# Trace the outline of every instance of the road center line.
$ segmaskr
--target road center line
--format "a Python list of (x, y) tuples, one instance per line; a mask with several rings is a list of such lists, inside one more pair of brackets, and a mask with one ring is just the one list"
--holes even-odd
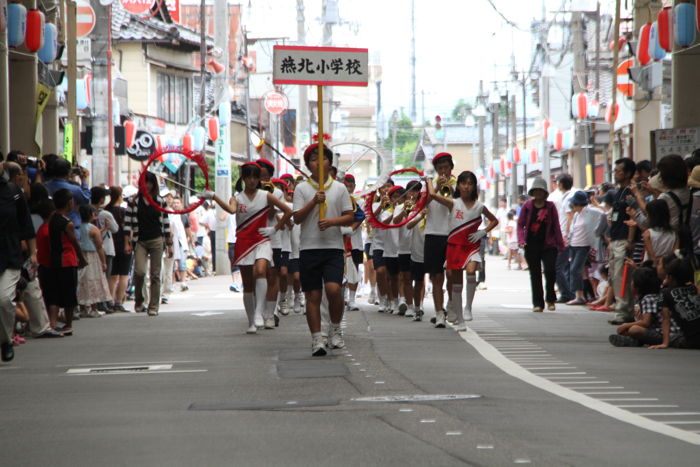
[[(655, 421), (615, 406), (602, 399), (596, 399), (587, 395), (583, 394), (537, 375), (515, 363), (499, 352), (495, 347), (479, 337), (476, 333), (469, 332), (467, 333), (459, 333), (459, 336), (472, 346), (486, 359), (506, 373), (525, 382), (557, 396), (574, 402), (602, 414), (647, 430), (655, 432), (696, 445), (700, 445), (700, 434), (689, 432), (661, 422)], [(639, 398), (637, 399), (615, 399), (618, 400), (658, 400), (654, 399)]]

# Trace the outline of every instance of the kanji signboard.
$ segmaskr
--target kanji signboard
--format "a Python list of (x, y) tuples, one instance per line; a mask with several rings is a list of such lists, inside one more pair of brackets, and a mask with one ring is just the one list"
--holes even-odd
[(273, 56), (273, 84), (291, 84), (329, 86), (367, 86), (369, 77), (368, 60), (368, 49), (354, 48), (314, 47), (296, 46), (275, 46)]

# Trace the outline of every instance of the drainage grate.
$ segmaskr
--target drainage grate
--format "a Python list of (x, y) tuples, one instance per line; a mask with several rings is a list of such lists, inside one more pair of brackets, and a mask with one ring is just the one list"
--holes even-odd
[(427, 395), (394, 395), (370, 397), (353, 398), (351, 401), (356, 402), (401, 402), (403, 403), (412, 402), (450, 401), (473, 399), (477, 399), (482, 397), (481, 395), (471, 394), (429, 394)]

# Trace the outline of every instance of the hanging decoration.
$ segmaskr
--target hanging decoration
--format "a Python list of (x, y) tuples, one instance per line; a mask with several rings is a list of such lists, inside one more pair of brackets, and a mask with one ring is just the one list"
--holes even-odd
[(517, 164), (521, 163), (521, 152), (518, 146), (514, 146), (516, 147), (513, 147), (513, 162)]
[(513, 160), (513, 148), (511, 147), (509, 147), (506, 152), (506, 159), (508, 162), (512, 162)]
[(640, 65), (644, 66), (648, 64), (651, 60), (649, 53), (650, 34), (651, 28), (651, 23), (645, 23), (639, 30), (639, 34), (636, 55), (637, 60)]
[(27, 24), (27, 9), (23, 5), (16, 3), (7, 4), (7, 43), (9, 47), (17, 47), (23, 44), (25, 39)]
[(130, 148), (134, 144), (136, 132), (136, 123), (132, 120), (127, 120), (124, 122), (125, 134), (125, 144), (126, 148)]
[(559, 131), (557, 127), (553, 126), (551, 126), (548, 133), (547, 143), (551, 146), (554, 146), (556, 142), (556, 136), (558, 131)]
[(575, 130), (572, 128), (563, 132), (563, 136), (562, 149), (565, 150), (572, 150), (575, 144)]
[[(365, 206), (369, 206), (369, 209), (365, 209), (365, 213), (368, 221), (372, 227), (382, 229), (392, 229), (401, 227), (415, 218), (423, 209), (426, 205), (428, 200), (428, 195), (427, 188), (423, 182), (422, 187), (419, 197), (410, 214), (401, 222), (397, 224), (386, 224), (382, 222), (374, 216), (374, 211), (371, 207), (375, 201), (377, 192), (375, 190), (369, 193), (365, 197)], [(389, 177), (399, 174), (415, 174), (422, 179), (425, 174), (413, 167), (409, 168), (395, 170), (389, 174)]]
[(544, 119), (542, 126), (542, 135), (543, 139), (547, 140), (549, 135), (549, 129), (551, 125), (551, 123), (548, 119)]
[(152, 154), (144, 165), (140, 174), (138, 185), (140, 193), (150, 205), (159, 211), (169, 214), (187, 214), (203, 204), (204, 200), (196, 197), (197, 201), (187, 206), (180, 210), (172, 210), (161, 207), (159, 203), (155, 201), (146, 188), (146, 173), (151, 165), (165, 158), (166, 154), (178, 154), (189, 160), (193, 161), (201, 170), (204, 177), (205, 190), (210, 190), (208, 169), (206, 161), (202, 154), (197, 152), (186, 151), (182, 148), (178, 148), (168, 147), (163, 150), (157, 151)]
[(613, 115), (612, 106), (609, 104), (606, 111), (605, 121), (610, 124), (615, 122), (619, 114), (619, 109), (620, 107), (618, 103), (615, 104), (615, 110)]
[(203, 126), (198, 126), (192, 131), (193, 143), (193, 149), (196, 151), (202, 151), (204, 148), (206, 135), (206, 131)]
[(673, 29), (673, 9), (670, 5), (660, 10), (657, 16), (658, 34), (659, 45), (668, 53), (672, 52), (674, 36)]
[(182, 138), (182, 146), (184, 150), (188, 152), (192, 152), (193, 148), (193, 139), (191, 134), (187, 133), (185, 133)]
[(215, 117), (210, 117), (208, 120), (208, 134), (210, 141), (214, 141), (218, 140), (219, 136), (219, 120)]
[(694, 43), (696, 32), (696, 10), (695, 5), (688, 3), (681, 3), (675, 6), (673, 14), (673, 26), (676, 42), (681, 47), (688, 47)]
[(583, 120), (587, 118), (588, 114), (588, 100), (586, 95), (584, 92), (580, 92), (573, 95), (571, 100), (572, 108), (572, 113), (575, 118), (579, 120)]
[(538, 161), (538, 154), (537, 149), (533, 148), (532, 148), (530, 152), (530, 164), (536, 164)]
[(650, 56), (654, 61), (658, 61), (663, 59), (666, 55), (665, 51), (660, 45), (659, 41), (658, 24), (657, 22), (653, 22), (651, 26), (649, 40), (649, 48), (648, 52)]
[(496, 174), (493, 164), (489, 164), (489, 168), (488, 177), (489, 180), (493, 180), (494, 179)]
[(563, 148), (563, 133), (561, 130), (557, 130), (554, 141), (553, 148), (557, 151), (561, 151)]
[(89, 100), (88, 85), (86, 78), (81, 79), (76, 79), (76, 108), (79, 110), (84, 110), (89, 106), (90, 102)]
[(44, 26), (44, 42), (42, 47), (38, 50), (37, 55), (42, 62), (46, 64), (52, 63), (57, 57), (58, 45), (58, 31), (56, 26), (51, 23), (46, 23)]
[(30, 9), (27, 13), (27, 22), (25, 36), (25, 45), (29, 51), (33, 53), (36, 52), (42, 48), (44, 44), (44, 28), (45, 20), (44, 13), (37, 9)]
[(588, 118), (593, 119), (598, 118), (600, 111), (600, 104), (598, 100), (594, 99), (592, 100), (591, 100), (588, 106)]

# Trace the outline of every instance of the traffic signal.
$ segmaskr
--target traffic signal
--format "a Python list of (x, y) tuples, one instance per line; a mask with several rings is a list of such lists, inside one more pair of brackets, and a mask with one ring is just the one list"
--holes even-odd
[(436, 115), (435, 118), (435, 123), (436, 121), (435, 128), (436, 130), (440, 130), (442, 128), (441, 121), (441, 117), (440, 115)]

